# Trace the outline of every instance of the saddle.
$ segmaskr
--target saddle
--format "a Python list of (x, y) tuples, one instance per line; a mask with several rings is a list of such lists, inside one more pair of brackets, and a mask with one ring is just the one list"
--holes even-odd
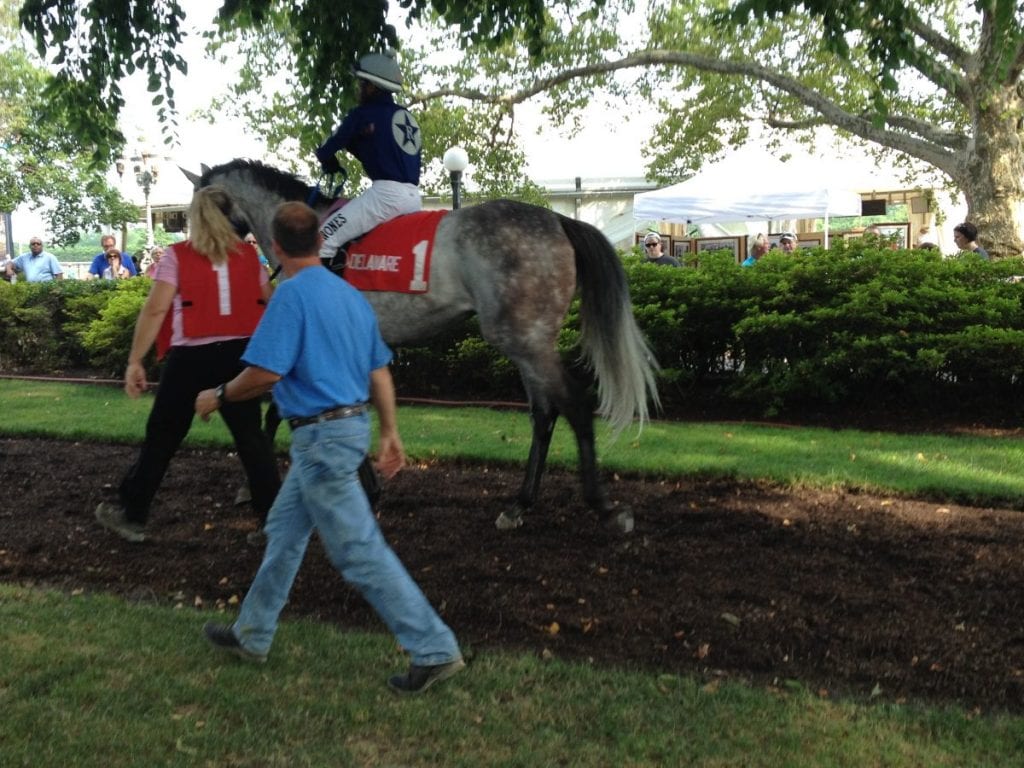
[[(331, 272), (345, 279), (359, 290), (407, 293), (423, 293), (428, 290), (430, 263), (438, 225), (450, 210), (432, 210), (402, 215), (381, 223), (366, 233), (345, 243), (331, 259), (325, 259), (324, 264)], [(322, 222), (347, 201), (339, 201), (321, 216)]]

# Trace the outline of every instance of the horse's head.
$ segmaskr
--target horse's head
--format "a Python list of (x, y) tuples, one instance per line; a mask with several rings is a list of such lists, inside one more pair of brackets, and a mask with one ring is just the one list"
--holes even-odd
[(295, 176), (257, 161), (241, 159), (237, 159), (211, 168), (203, 164), (199, 175), (182, 169), (183, 174), (193, 183), (195, 189), (213, 185), (222, 187), (234, 203), (230, 218), (240, 236), (249, 231), (254, 233), (264, 253), (272, 259), (270, 224), (275, 211), (281, 203), (295, 200), (307, 202), (321, 214), (337, 199), (312, 194), (309, 185)]

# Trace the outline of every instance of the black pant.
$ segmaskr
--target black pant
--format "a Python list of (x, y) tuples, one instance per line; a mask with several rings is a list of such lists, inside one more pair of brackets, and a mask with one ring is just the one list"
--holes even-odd
[[(195, 398), (200, 391), (230, 380), (243, 369), (240, 359), (247, 343), (247, 338), (196, 346), (174, 347), (169, 351), (153, 406), (147, 422), (146, 435), (138, 457), (121, 482), (119, 496), (129, 521), (146, 523), (152, 502), (171, 460), (190, 429), (194, 416)], [(280, 480), (271, 440), (262, 430), (260, 398), (225, 404), (219, 411), (231, 433), (247, 476), (254, 509), (264, 520), (280, 487)]]

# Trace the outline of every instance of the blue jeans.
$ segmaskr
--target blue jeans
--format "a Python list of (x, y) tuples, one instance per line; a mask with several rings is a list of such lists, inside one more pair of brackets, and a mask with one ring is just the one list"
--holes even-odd
[(233, 630), (243, 647), (256, 653), (267, 654), (272, 643), (279, 618), (315, 527), (331, 562), (351, 585), (355, 586), (411, 656), (412, 664), (428, 666), (445, 663), (461, 657), (456, 638), (433, 608), (384, 539), (356, 474), (370, 444), (369, 416), (365, 413), (352, 417), (300, 427), (292, 433), (291, 466), (266, 521), (267, 546), (263, 561), (245, 598)]

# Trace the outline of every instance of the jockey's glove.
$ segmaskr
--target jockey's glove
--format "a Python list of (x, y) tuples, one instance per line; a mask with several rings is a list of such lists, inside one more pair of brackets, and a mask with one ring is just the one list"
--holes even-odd
[(322, 170), (327, 174), (334, 174), (343, 172), (342, 167), (336, 155), (331, 155), (331, 156), (321, 161)]

